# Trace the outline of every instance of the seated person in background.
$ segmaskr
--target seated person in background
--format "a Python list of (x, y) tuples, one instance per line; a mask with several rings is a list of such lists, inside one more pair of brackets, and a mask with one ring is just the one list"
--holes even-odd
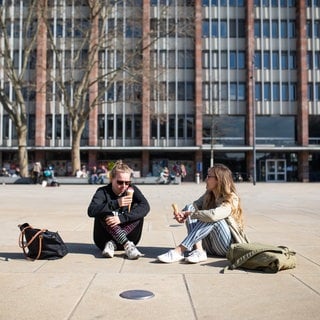
[[(137, 259), (143, 254), (136, 248), (136, 244), (140, 241), (143, 227), (144, 217), (148, 214), (150, 207), (148, 202), (140, 190), (135, 185), (131, 185), (131, 175), (132, 171), (130, 167), (118, 160), (110, 173), (110, 183), (97, 189), (89, 205), (87, 212), (89, 217), (94, 217), (94, 228), (93, 235), (96, 246), (102, 250), (102, 255), (108, 258), (112, 258), (116, 249), (124, 249), (128, 259)], [(131, 195), (126, 192), (129, 187), (135, 191)]]
[(105, 166), (103, 164), (97, 171), (98, 179), (96, 183), (100, 183), (103, 184), (105, 179), (107, 175), (107, 170)]
[(96, 165), (95, 167), (94, 165), (90, 171), (89, 183), (92, 184), (96, 184), (98, 180), (98, 173)]
[(169, 171), (167, 167), (164, 167), (160, 174), (160, 177), (158, 179), (158, 183), (162, 184), (163, 182), (164, 184), (168, 183), (169, 179)]

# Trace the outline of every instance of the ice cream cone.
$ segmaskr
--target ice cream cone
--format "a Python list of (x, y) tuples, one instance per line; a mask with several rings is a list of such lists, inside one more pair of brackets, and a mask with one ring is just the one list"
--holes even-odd
[(174, 203), (173, 202), (172, 206), (174, 213), (173, 211), (175, 218), (177, 216), (179, 212), (178, 205)]
[[(134, 189), (131, 187), (129, 187), (126, 192), (127, 194), (127, 196), (131, 196), (131, 199), (133, 197)], [(128, 212), (130, 212), (131, 208), (131, 203), (128, 207)]]

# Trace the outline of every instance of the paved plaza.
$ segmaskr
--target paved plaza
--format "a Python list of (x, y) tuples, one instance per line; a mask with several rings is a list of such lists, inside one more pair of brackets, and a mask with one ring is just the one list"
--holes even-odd
[[(162, 264), (156, 261), (156, 256), (177, 245), (186, 235), (185, 227), (172, 219), (171, 203), (176, 202), (180, 208), (198, 198), (205, 190), (205, 183), (183, 183), (179, 185), (138, 185), (151, 204), (151, 210), (145, 221), (143, 236), (137, 248), (146, 255), (135, 261), (127, 260), (121, 250), (113, 259), (105, 259), (93, 244), (92, 237), (93, 219), (87, 216), (87, 207), (96, 189), (97, 185), (64, 185), (44, 188), (39, 185), (0, 185), (0, 220), (1, 224), (0, 245), (0, 320), (33, 319), (60, 320), (123, 319), (138, 320), (143, 319), (196, 320), (211, 319), (253, 320), (320, 319), (320, 183), (258, 183), (254, 185), (247, 183), (237, 184), (245, 215), (246, 230), (250, 240), (276, 245), (285, 245), (297, 252), (297, 268), (270, 274), (237, 270), (219, 273), (228, 262), (223, 258), (211, 257), (205, 262), (194, 265), (184, 263)], [(19, 230), (17, 225), (26, 222), (35, 227), (58, 231), (68, 246), (69, 254), (60, 260), (31, 262), (25, 259), (18, 245)], [(144, 300), (123, 299), (119, 294), (129, 290), (147, 290), (153, 293), (154, 297)]]

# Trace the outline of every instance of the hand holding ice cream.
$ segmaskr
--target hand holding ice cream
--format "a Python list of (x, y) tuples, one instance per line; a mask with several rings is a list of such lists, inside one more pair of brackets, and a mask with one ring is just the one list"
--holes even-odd
[(174, 219), (178, 221), (179, 223), (183, 223), (185, 221), (185, 217), (184, 217), (183, 213), (179, 212), (178, 205), (174, 203), (175, 204), (172, 204), (173, 211), (174, 217)]
[[(131, 196), (131, 200), (132, 200), (134, 192), (134, 189), (131, 187), (129, 187), (126, 192), (127, 196)], [(131, 204), (129, 204), (128, 207), (128, 212), (130, 212), (131, 206)]]

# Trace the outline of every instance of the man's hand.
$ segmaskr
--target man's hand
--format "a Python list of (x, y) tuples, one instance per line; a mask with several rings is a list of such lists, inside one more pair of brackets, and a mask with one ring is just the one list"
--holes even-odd
[(113, 227), (120, 224), (120, 220), (118, 216), (108, 216), (105, 220), (105, 221), (108, 226)]

